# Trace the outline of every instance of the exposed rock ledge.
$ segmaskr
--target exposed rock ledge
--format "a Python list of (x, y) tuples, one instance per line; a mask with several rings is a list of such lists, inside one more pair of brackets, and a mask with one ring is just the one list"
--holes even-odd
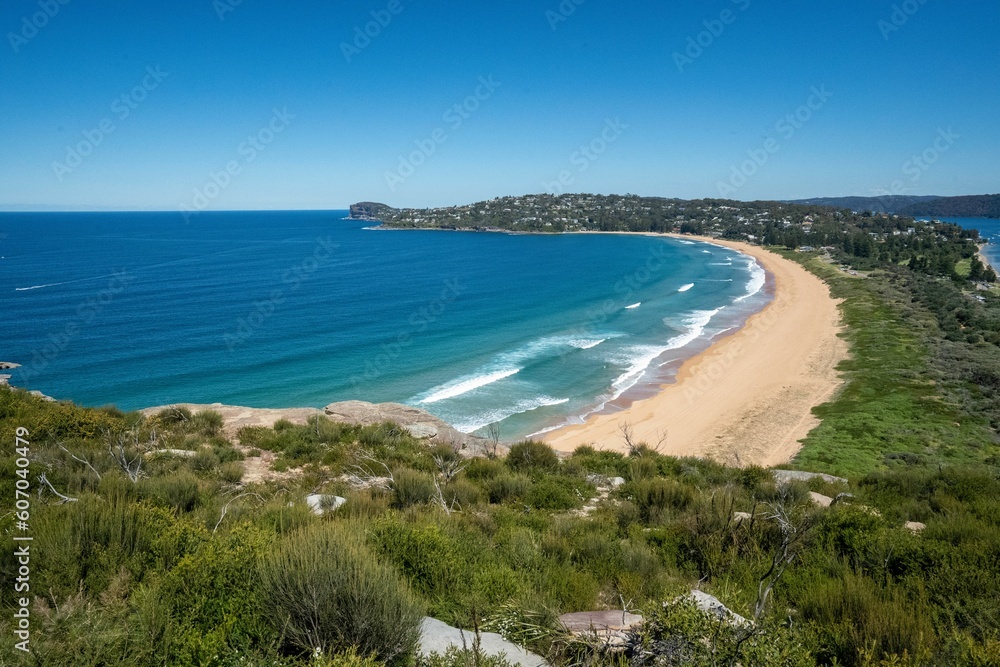
[(446, 422), (420, 409), (398, 403), (386, 403), (376, 404), (360, 401), (347, 401), (328, 405), (324, 410), (325, 414), (335, 421), (351, 424), (370, 425), (388, 421), (396, 423), (406, 429), (415, 437), (428, 440), (434, 443), (451, 444), (462, 447), (465, 452), (471, 455), (482, 454), (485, 450), (486, 440), (460, 432)]
[(189, 404), (185, 403), (142, 409), (141, 413), (149, 417), (169, 408), (185, 408), (194, 413), (206, 410), (218, 412), (223, 417), (225, 433), (232, 438), (241, 427), (252, 426), (271, 427), (282, 418), (295, 424), (305, 424), (311, 416), (325, 415), (334, 421), (350, 424), (369, 425), (390, 421), (398, 424), (409, 431), (413, 436), (437, 444), (452, 444), (462, 447), (465, 454), (474, 455), (484, 453), (487, 442), (483, 439), (460, 432), (444, 421), (422, 410), (409, 406), (393, 403), (374, 404), (361, 401), (347, 401), (328, 405), (324, 410), (309, 408), (266, 409), (224, 405), (219, 403), (211, 404)]
[(278, 421), (283, 419), (299, 425), (306, 424), (309, 417), (323, 414), (321, 410), (313, 408), (266, 409), (224, 405), (220, 403), (208, 404), (199, 404), (180, 403), (143, 409), (139, 412), (148, 417), (170, 408), (184, 408), (194, 413), (207, 410), (215, 411), (223, 417), (225, 433), (230, 437), (234, 436), (239, 429), (246, 426), (260, 426), (270, 428)]

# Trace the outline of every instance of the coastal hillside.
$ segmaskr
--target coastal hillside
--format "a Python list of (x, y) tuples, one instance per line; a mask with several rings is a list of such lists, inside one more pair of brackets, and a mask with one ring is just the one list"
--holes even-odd
[(851, 196), (845, 197), (822, 197), (789, 201), (788, 203), (797, 204), (823, 206), (838, 209), (846, 209), (854, 211), (867, 211), (875, 213), (882, 213), (895, 214), (910, 206), (943, 199), (944, 198), (937, 196), (884, 195), (873, 197)]
[[(541, 442), (513, 443), (505, 457), (490, 450), (472, 459), (460, 447), (434, 442), (391, 423), (345, 424), (322, 415), (230, 430), (219, 412), (168, 407), (150, 415), (81, 408), (0, 388), (0, 430), (22, 457), (4, 456), (3, 492), (31, 492), (23, 510), (2, 519), (4, 549), (31, 556), (0, 564), (3, 582), (27, 581), (22, 599), (5, 601), (0, 630), (16, 638), (17, 616), (31, 619), (23, 640), (36, 665), (125, 665), (378, 666), (571, 665), (719, 664), (772, 665), (989, 665), (1000, 659), (999, 575), (995, 566), (1000, 550), (998, 466), (953, 464), (944, 452), (900, 457), (851, 477), (727, 467), (705, 460), (668, 457), (637, 441), (626, 454), (585, 446), (563, 459)], [(3, 664), (18, 664), (24, 654), (9, 640), (0, 649)], [(465, 646), (454, 627), (470, 629)]]
[(899, 214), (914, 216), (995, 218), (1000, 218), (1000, 194), (994, 195), (951, 197), (915, 203), (900, 209)]
[(841, 197), (817, 198), (789, 201), (795, 204), (827, 206), (831, 208), (914, 216), (989, 218), (1000, 218), (1000, 195), (984, 195), (945, 197), (930, 196), (887, 195), (874, 197)]

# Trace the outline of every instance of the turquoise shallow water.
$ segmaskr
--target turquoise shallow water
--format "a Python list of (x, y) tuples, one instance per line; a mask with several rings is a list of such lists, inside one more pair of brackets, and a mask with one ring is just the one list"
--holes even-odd
[(518, 437), (577, 419), (597, 409), (623, 405), (670, 380), (680, 361), (707, 347), (712, 338), (738, 326), (769, 299), (764, 272), (752, 259), (714, 245), (640, 236), (576, 235), (536, 236), (418, 231), (375, 231), (336, 212), (203, 213), (190, 224), (174, 213), (64, 214), (0, 214), (0, 306), (3, 310), (0, 359), (25, 365), (14, 372), (13, 383), (88, 405), (116, 404), (125, 410), (176, 402), (223, 403), (263, 407), (321, 406), (339, 400), (398, 401), (420, 406), (470, 432), (500, 420), (504, 438)]

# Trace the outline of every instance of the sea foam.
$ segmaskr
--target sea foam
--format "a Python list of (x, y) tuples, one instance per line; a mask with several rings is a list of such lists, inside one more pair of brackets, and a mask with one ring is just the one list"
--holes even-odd
[(521, 400), (514, 405), (473, 415), (464, 420), (456, 422), (453, 426), (459, 431), (465, 433), (472, 433), (494, 423), (502, 421), (510, 417), (546, 407), (561, 405), (569, 402), (569, 398), (559, 399), (546, 396), (539, 396), (534, 398)]
[(762, 266), (753, 258), (748, 266), (750, 273), (750, 277), (747, 283), (746, 290), (746, 294), (735, 299), (734, 302), (740, 302), (757, 294), (764, 286), (766, 282), (766, 272)]
[(721, 312), (722, 308), (712, 310), (701, 310), (690, 313), (683, 321), (684, 328), (683, 332), (669, 339), (664, 346), (646, 345), (638, 345), (625, 349), (624, 355), (612, 360), (627, 366), (627, 369), (612, 382), (613, 393), (610, 400), (615, 400), (627, 391), (637, 383), (653, 361), (665, 352), (682, 348), (701, 337), (714, 316)]
[(429, 404), (460, 396), (479, 388), (512, 376), (520, 372), (521, 368), (502, 370), (455, 381), (437, 388), (428, 396), (418, 401), (423, 404)]

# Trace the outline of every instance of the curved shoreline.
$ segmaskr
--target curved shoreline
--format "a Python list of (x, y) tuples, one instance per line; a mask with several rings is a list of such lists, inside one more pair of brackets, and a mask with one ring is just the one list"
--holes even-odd
[(830, 297), (828, 285), (799, 265), (758, 246), (711, 238), (671, 235), (718, 244), (753, 256), (775, 280), (775, 296), (762, 310), (750, 316), (743, 327), (715, 341), (708, 349), (684, 362), (673, 383), (664, 385), (656, 396), (635, 401), (629, 407), (615, 413), (590, 415), (583, 424), (565, 426), (544, 434), (542, 439), (560, 451), (571, 451), (581, 445), (596, 444), (604, 448), (625, 450), (620, 426), (629, 424), (635, 441), (646, 442), (666, 455), (711, 457), (727, 463), (775, 465), (787, 462), (800, 450), (800, 442), (819, 422), (811, 409), (827, 400), (843, 385), (835, 367), (848, 356), (848, 345), (838, 336), (842, 328), (837, 300)]

